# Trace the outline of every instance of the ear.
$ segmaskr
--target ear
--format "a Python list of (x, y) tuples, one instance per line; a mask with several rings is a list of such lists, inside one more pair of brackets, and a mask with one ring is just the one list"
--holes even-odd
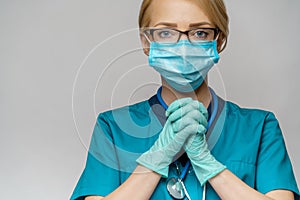
[(150, 44), (148, 40), (144, 34), (145, 33), (140, 33), (140, 38), (143, 50), (146, 56), (149, 56), (150, 46)]
[(218, 53), (221, 53), (225, 48), (227, 43), (227, 39), (222, 33), (217, 40), (217, 47)]

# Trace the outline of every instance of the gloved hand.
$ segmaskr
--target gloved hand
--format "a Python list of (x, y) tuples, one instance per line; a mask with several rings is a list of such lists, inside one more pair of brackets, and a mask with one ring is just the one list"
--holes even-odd
[[(208, 148), (205, 135), (206, 129), (202, 132), (198, 131), (199, 133), (188, 138), (187, 142), (184, 147), (184, 148), (190, 160), (197, 178), (202, 186), (211, 178), (215, 176), (227, 168), (225, 166), (216, 160)], [(199, 106), (200, 111), (201, 109), (201, 113), (206, 116), (207, 114), (206, 108), (200, 103)]]
[(180, 106), (177, 104), (171, 104), (166, 112), (166, 115), (171, 122), (172, 122), (173, 131), (176, 133), (181, 132), (191, 132), (189, 133), (194, 135), (197, 133), (203, 133), (203, 135), (206, 131), (206, 127), (208, 123), (207, 121), (208, 115), (207, 109), (204, 107), (202, 103), (196, 100), (194, 100), (182, 106)]
[[(174, 158), (177, 154), (183, 147), (188, 138), (193, 134), (196, 134), (199, 126), (199, 120), (202, 119), (199, 110), (196, 103), (190, 98), (185, 98), (174, 101), (169, 107), (166, 112), (168, 118), (158, 138), (152, 147), (146, 152), (141, 155), (137, 160), (138, 163), (160, 174), (165, 178), (168, 177), (169, 166), (172, 162)], [(181, 117), (184, 116), (184, 118)]]

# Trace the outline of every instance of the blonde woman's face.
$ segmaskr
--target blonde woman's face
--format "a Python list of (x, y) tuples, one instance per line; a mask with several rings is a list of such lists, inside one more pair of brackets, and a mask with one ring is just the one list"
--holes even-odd
[(157, 27), (155, 28), (168, 27), (175, 28), (179, 30), (184, 31), (188, 30), (192, 28), (205, 27), (214, 27), (213, 25), (206, 15), (205, 15), (197, 1), (187, 0), (153, 0), (153, 1), (149, 9), (150, 17), (150, 27)]
[[(204, 13), (201, 8), (201, 7), (197, 1), (187, 0), (153, 0), (153, 1), (147, 11), (150, 17), (150, 22), (149, 27), (158, 28), (173, 28), (177, 29), (181, 31), (186, 31), (195, 28), (204, 28), (215, 27), (212, 23)], [(149, 43), (142, 34), (141, 39), (144, 51), (146, 55), (149, 55)], [(181, 39), (186, 39), (187, 35), (182, 35)]]

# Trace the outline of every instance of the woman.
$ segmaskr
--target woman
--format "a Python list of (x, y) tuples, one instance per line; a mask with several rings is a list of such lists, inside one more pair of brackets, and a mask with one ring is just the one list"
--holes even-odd
[(209, 88), (205, 79), (208, 72), (219, 59), (219, 53), (223, 51), (226, 46), (228, 34), (228, 19), (223, 0), (144, 0), (141, 8), (139, 22), (141, 30), (141, 39), (144, 50), (149, 59), (149, 65), (161, 74), (162, 80), (162, 86), (156, 94), (148, 100), (140, 103), (99, 114), (91, 142), (85, 169), (76, 187), (71, 199), (159, 199), (239, 199), (275, 199), (286, 200), (299, 199), (299, 193), (293, 173), (292, 168), (278, 123), (273, 114), (265, 111), (252, 109), (243, 109), (232, 103), (224, 101)]

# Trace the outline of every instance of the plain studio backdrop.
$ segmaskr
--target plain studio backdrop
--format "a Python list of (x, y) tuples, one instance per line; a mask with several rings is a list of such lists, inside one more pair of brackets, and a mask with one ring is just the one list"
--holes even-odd
[[(159, 83), (159, 75), (151, 68), (147, 66), (147, 59), (141, 51), (136, 28), (140, 1), (119, 1), (103, 0), (93, 1), (61, 0), (32, 1), (2, 0), (0, 4), (0, 129), (1, 138), (0, 153), (1, 158), (0, 171), (0, 189), (1, 199), (68, 199), (72, 192), (85, 165), (88, 144), (98, 112), (146, 99), (155, 93)], [(227, 49), (222, 53), (220, 62), (209, 75), (211, 85), (219, 95), (244, 107), (261, 108), (274, 112), (279, 120), (294, 169), (299, 183), (300, 169), (299, 133), (300, 127), (299, 109), (300, 95), (299, 67), (300, 37), (300, 0), (254, 0), (250, 1), (226, 0), (230, 21), (230, 35)]]

